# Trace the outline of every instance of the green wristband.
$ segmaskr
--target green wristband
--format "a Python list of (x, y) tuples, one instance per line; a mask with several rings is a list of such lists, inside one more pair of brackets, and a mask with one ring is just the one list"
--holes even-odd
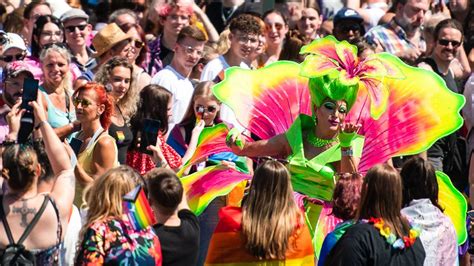
[[(226, 143), (230, 143), (232, 137), (237, 137), (241, 134), (240, 133), (237, 128), (234, 128), (230, 130), (226, 137)], [(235, 143), (238, 147), (242, 149), (244, 145), (241, 139), (237, 139), (235, 142)]]
[(350, 147), (352, 144), (352, 140), (355, 138), (356, 134), (355, 132), (349, 133), (344, 132), (340, 132), (338, 136), (339, 142), (340, 142), (340, 146), (345, 148), (346, 147)]

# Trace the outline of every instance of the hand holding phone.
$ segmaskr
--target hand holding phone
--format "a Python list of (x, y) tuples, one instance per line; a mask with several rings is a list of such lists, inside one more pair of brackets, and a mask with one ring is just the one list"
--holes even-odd
[(32, 101), (36, 101), (37, 99), (38, 93), (39, 81), (35, 79), (27, 78), (25, 78), (24, 81), (23, 86), (22, 101), (21, 108), (27, 110), (27, 112), (33, 112), (33, 108), (28, 104)]
[(141, 133), (140, 145), (139, 150), (140, 152), (145, 153), (150, 155), (154, 154), (151, 151), (146, 148), (151, 145), (156, 145), (157, 140), (159, 131), (161, 127), (161, 121), (152, 119), (144, 119), (143, 123), (143, 127)]

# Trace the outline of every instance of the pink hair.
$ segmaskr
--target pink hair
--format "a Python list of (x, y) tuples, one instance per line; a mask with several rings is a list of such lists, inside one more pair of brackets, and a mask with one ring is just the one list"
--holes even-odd
[(193, 13), (193, 9), (192, 2), (190, 1), (182, 1), (176, 0), (178, 1), (172, 1), (171, 3), (167, 3), (162, 6), (159, 10), (159, 16), (162, 17), (166, 17), (171, 13), (173, 9), (178, 8), (176, 9), (185, 11), (190, 17)]

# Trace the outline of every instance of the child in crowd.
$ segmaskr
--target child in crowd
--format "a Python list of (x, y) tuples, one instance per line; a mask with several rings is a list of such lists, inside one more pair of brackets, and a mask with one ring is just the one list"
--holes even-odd
[(199, 243), (199, 223), (197, 217), (190, 211), (185, 197), (183, 193), (183, 187), (180, 181), (174, 172), (168, 169), (156, 168), (146, 174), (145, 178), (147, 181), (148, 191), (150, 191), (149, 200), (158, 223), (153, 227), (161, 242), (162, 246), (163, 265), (195, 265), (198, 257)]

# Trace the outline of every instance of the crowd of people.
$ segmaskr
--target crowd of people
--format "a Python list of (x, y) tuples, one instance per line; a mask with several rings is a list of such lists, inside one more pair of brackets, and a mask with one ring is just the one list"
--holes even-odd
[[(425, 0), (330, 0), (314, 1), (292, 0), (258, 1), (234, 0), (136, 0), (123, 1), (31, 0), (0, 2), (0, 82), (0, 154), (0, 265), (284, 265), (470, 265), (471, 220), (443, 203), (439, 172), (447, 174), (455, 192), (465, 195), (468, 207), (474, 205), (474, 63), (474, 2), (466, 0), (437, 1)], [(417, 101), (401, 111), (385, 106), (398, 101), (392, 92), (400, 80), (412, 78), (406, 69), (419, 73), (434, 83), (431, 95), (417, 96), (451, 112), (449, 117), (432, 114), (436, 124), (447, 124), (433, 134), (415, 115)], [(398, 121), (418, 119), (424, 148), (385, 159), (385, 150), (374, 151), (368, 156), (384, 158), (365, 170), (370, 131), (396, 130), (411, 132)], [(199, 213), (184, 178), (206, 175), (216, 165), (228, 173), (197, 184), (204, 194), (200, 199), (206, 205)], [(195, 160), (202, 152), (202, 143), (217, 129), (225, 128), (227, 137), (209, 146), (215, 150)], [(400, 111), (380, 129), (366, 121)], [(238, 175), (247, 177), (225, 190), (217, 190)], [(137, 223), (128, 213), (145, 208)], [(367, 91), (370, 104), (361, 101), (361, 91)], [(285, 102), (288, 106), (271, 107), (270, 101)], [(419, 89), (415, 87), (402, 100), (407, 101)], [(298, 82), (303, 82), (304, 92), (295, 93)], [(414, 138), (406, 137), (395, 141), (411, 143)], [(350, 120), (353, 112), (368, 113)], [(459, 221), (468, 239), (460, 234)], [(136, 204), (130, 211), (127, 202)]]

